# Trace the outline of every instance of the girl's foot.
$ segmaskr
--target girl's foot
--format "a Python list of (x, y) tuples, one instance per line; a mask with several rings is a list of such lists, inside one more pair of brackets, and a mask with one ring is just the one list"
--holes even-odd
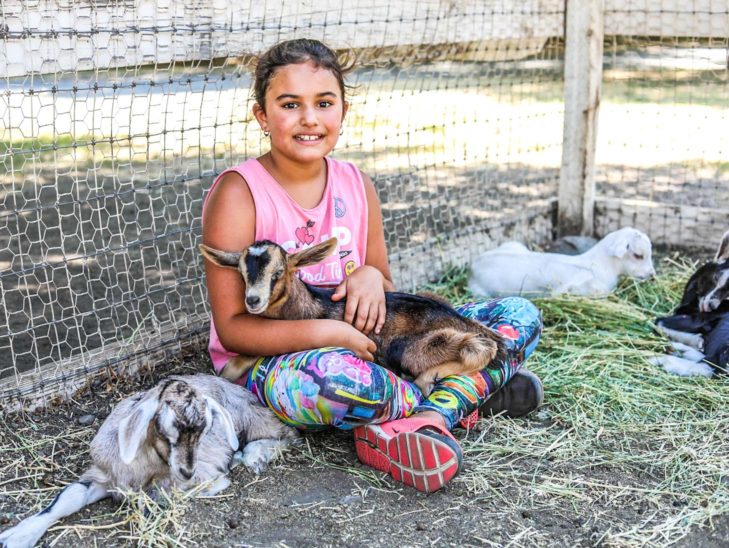
[(445, 427), (443, 420), (434, 420), (427, 412), (417, 414), (407, 418), (380, 424), (367, 425), (358, 427), (354, 430), (357, 455), (361, 462), (378, 470), (389, 473), (394, 479), (423, 492), (432, 492), (441, 488), (461, 470), (463, 461), (463, 454), (459, 444)]
[(460, 425), (465, 428), (474, 427), (479, 415), (484, 416), (502, 414), (507, 417), (513, 418), (525, 416), (535, 410), (542, 404), (544, 397), (543, 386), (538, 376), (529, 370), (522, 368), (511, 378), (509, 382), (491, 396), (479, 409), (460, 421)]
[(503, 412), (505, 416), (512, 418), (525, 416), (535, 410), (542, 404), (544, 397), (543, 385), (538, 376), (529, 370), (521, 368), (510, 380), (507, 384), (500, 389), (479, 408), (480, 415), (495, 415)]

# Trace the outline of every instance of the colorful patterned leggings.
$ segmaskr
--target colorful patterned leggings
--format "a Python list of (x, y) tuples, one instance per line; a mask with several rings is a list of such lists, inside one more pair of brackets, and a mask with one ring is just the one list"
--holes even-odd
[(261, 358), (250, 371), (244, 384), (285, 423), (304, 429), (329, 426), (347, 429), (366, 423), (379, 423), (405, 417), (419, 411), (434, 410), (442, 414), (451, 429), (464, 417), (469, 415), (510, 379), (536, 347), (541, 333), (542, 325), (539, 311), (530, 301), (518, 297), (500, 299), (466, 304), (456, 309), (464, 316), (472, 318), (500, 332), (506, 338), (508, 351), (506, 361), (495, 360), (480, 372), (470, 376), (450, 376), (440, 380), (426, 400), (414, 384), (402, 379), (383, 367), (360, 359), (345, 348), (326, 348), (283, 355)]

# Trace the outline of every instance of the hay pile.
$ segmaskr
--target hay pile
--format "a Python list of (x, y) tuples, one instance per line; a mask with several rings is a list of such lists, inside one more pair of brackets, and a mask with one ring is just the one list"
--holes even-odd
[[(625, 281), (614, 295), (604, 299), (565, 297), (534, 300), (543, 313), (545, 328), (539, 347), (527, 364), (545, 383), (545, 407), (527, 420), (481, 420), (477, 429), (468, 434), (464, 443), (470, 467), (460, 479), (474, 496), (493, 500), (494, 519), (520, 512), (528, 516), (545, 512), (576, 520), (589, 520), (598, 532), (591, 541), (611, 544), (666, 545), (681, 539), (693, 525), (708, 523), (714, 517), (729, 512), (729, 383), (726, 377), (714, 379), (675, 377), (648, 363), (645, 358), (666, 350), (666, 341), (652, 330), (652, 318), (669, 313), (680, 299), (683, 285), (697, 265), (669, 257), (660, 261), (658, 279), (644, 282)], [(458, 302), (467, 300), (464, 271), (453, 270), (443, 283), (430, 287)]]

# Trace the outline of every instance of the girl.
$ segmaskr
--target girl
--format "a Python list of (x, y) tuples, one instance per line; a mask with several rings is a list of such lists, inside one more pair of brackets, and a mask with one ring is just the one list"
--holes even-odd
[(365, 463), (425, 492), (437, 490), (457, 474), (462, 465), (462, 450), (449, 430), (478, 409), (520, 416), (536, 408), (543, 398), (540, 380), (531, 373), (521, 371), (507, 384), (536, 345), (542, 328), (539, 313), (530, 302), (517, 298), (465, 305), (458, 311), (498, 329), (508, 340), (509, 358), (504, 363), (490, 363), (474, 377), (449, 377), (441, 381), (426, 400), (415, 386), (372, 362), (375, 345), (365, 334), (381, 329), (385, 316), (385, 291), (394, 291), (386, 250), (380, 206), (372, 180), (351, 164), (328, 157), (336, 145), (349, 105), (345, 99), (344, 70), (331, 50), (316, 40), (300, 39), (278, 43), (260, 58), (255, 71), (253, 112), (265, 136), (270, 138), (270, 152), (224, 172), (215, 180), (204, 206), (203, 242), (220, 250), (239, 251), (257, 240), (271, 239), (291, 253), (335, 235), (339, 240), (338, 252), (326, 262), (300, 271), (300, 277), (312, 284), (337, 286), (332, 300), (346, 299), (345, 321), (323, 320), (288, 321), (267, 319), (246, 313), (243, 282), (238, 272), (206, 263), (207, 284), (212, 313), (209, 351), (217, 373), (240, 354), (262, 356), (241, 381), (285, 422), (304, 429), (326, 425), (355, 429), (356, 454)]

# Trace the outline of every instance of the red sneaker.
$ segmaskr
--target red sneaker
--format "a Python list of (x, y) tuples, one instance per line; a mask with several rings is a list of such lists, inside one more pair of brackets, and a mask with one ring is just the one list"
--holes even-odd
[(427, 419), (414, 416), (394, 421), (358, 427), (354, 430), (356, 452), (360, 461), (373, 468), (390, 474), (393, 478), (422, 492), (433, 492), (441, 488), (461, 471), (463, 460), (463, 454), (460, 446), (451, 433)]
[(460, 426), (465, 429), (471, 429), (475, 427), (479, 419), (479, 410), (475, 410), (469, 415), (460, 420), (459, 423)]

